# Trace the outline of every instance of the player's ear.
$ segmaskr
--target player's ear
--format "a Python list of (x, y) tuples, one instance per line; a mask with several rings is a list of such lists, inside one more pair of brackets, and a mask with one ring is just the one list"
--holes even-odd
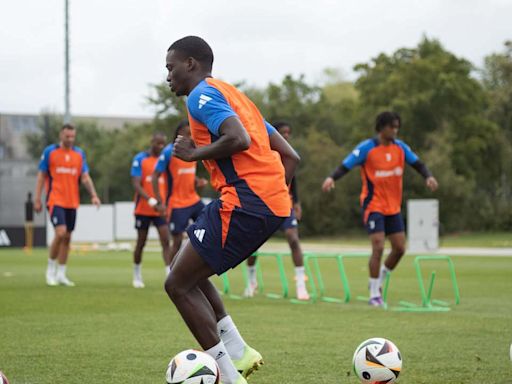
[(188, 71), (192, 71), (196, 69), (197, 68), (199, 64), (195, 58), (191, 57), (189, 57), (186, 61), (186, 67)]

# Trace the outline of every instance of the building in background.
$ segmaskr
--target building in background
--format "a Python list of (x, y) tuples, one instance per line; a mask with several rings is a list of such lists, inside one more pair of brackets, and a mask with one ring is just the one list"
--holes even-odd
[[(36, 181), (38, 162), (32, 158), (28, 152), (25, 138), (27, 134), (39, 132), (39, 115), (31, 114), (0, 113), (0, 246), (24, 246), (25, 202), (27, 198), (27, 193), (34, 191)], [(89, 121), (96, 123), (99, 128), (110, 130), (123, 128), (127, 124), (140, 124), (150, 122), (151, 118), (88, 116), (73, 116), (74, 122)], [(34, 215), (34, 246), (46, 245), (45, 220), (45, 215)]]

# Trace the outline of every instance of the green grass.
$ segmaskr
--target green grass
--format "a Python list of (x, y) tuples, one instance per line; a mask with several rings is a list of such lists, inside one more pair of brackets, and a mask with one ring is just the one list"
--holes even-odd
[[(164, 373), (171, 356), (184, 349), (198, 347), (162, 289), (163, 265), (157, 253), (146, 253), (143, 270), (147, 288), (142, 290), (131, 289), (131, 255), (126, 252), (98, 252), (72, 255), (68, 274), (77, 284), (75, 288), (45, 287), (46, 250), (38, 250), (30, 257), (19, 250), (1, 250), (0, 255), (0, 367), (14, 384), (143, 383), (165, 383)], [(351, 360), (354, 349), (364, 339), (377, 336), (389, 338), (400, 348), (405, 362), (399, 383), (511, 383), (512, 365), (509, 359), (509, 348), (512, 341), (512, 257), (454, 257), (461, 293), (461, 304), (446, 313), (402, 313), (372, 308), (359, 301), (343, 304), (323, 303), (296, 305), (284, 300), (273, 300), (260, 296), (251, 300), (225, 300), (226, 306), (247, 341), (264, 355), (267, 364), (250, 379), (251, 384), (290, 383), (359, 383), (351, 372)], [(419, 298), (411, 257), (406, 257), (392, 278), (389, 298), (391, 306), (401, 299), (418, 302)], [(366, 260), (349, 260), (347, 269), (354, 296), (366, 293)], [(443, 264), (435, 262), (430, 265), (438, 272), (433, 297), (452, 300), (448, 276)], [(335, 266), (326, 261), (322, 264), (329, 295), (341, 295)], [(262, 263), (266, 290), (280, 291), (273, 260), (265, 259)], [(230, 273), (233, 288), (240, 293), (243, 289), (240, 270)], [(288, 260), (287, 269), (293, 294), (292, 268)]]
[[(479, 232), (475, 233), (471, 232), (463, 232), (459, 233), (451, 233), (440, 237), (440, 247), (487, 247), (500, 248), (507, 247), (512, 248), (512, 237), (510, 232)], [(369, 246), (368, 236), (361, 231), (338, 236), (322, 237), (313, 237), (305, 238), (306, 241), (321, 241), (329, 243), (338, 243), (344, 246)], [(273, 241), (280, 241), (278, 240), (270, 240)]]

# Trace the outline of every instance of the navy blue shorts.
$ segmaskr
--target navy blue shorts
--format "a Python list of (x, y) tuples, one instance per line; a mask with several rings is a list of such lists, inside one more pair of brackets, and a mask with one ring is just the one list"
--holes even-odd
[(48, 207), (49, 212), (51, 221), (54, 227), (61, 225), (65, 225), (68, 232), (72, 232), (74, 230), (76, 221), (76, 209), (70, 208), (64, 208), (60, 206), (53, 206), (53, 208)]
[(385, 232), (386, 235), (394, 234), (395, 233), (404, 232), (404, 224), (401, 213), (396, 214), (387, 216), (377, 212), (371, 212), (365, 224), (368, 234), (371, 234), (381, 232)]
[(169, 227), (172, 234), (180, 234), (184, 232), (187, 228), (190, 220), (195, 221), (199, 216), (205, 206), (202, 201), (198, 201), (197, 203), (191, 206), (182, 208), (172, 208), (171, 213)]
[(235, 267), (255, 252), (283, 223), (286, 217), (263, 215), (245, 210), (237, 207), (224, 207), (221, 199), (216, 199), (206, 206), (196, 221), (188, 227), (187, 231), (191, 244), (207, 264), (219, 275), (231, 268)]
[(296, 217), (293, 208), (291, 211), (291, 215), (285, 219), (285, 220), (281, 226), (280, 229), (281, 231), (285, 231), (288, 229), (293, 228), (297, 228), (298, 226), (298, 221)]
[(157, 228), (163, 225), (167, 224), (165, 219), (163, 217), (159, 216), (158, 216), (157, 216), (135, 215), (135, 228), (138, 230), (148, 230), (151, 223)]

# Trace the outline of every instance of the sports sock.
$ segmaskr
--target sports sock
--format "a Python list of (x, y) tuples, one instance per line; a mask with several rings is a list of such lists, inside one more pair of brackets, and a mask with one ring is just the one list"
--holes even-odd
[(385, 280), (387, 275), (391, 272), (391, 269), (390, 269), (383, 264), (381, 267), (379, 277), (379, 287), (380, 285), (381, 287)]
[(222, 383), (233, 383), (237, 380), (240, 375), (233, 364), (233, 363), (223, 342), (221, 340), (216, 346), (204, 351), (215, 359), (221, 373), (221, 377)]
[(256, 267), (256, 265), (252, 265), (254, 266), (248, 266), (248, 272), (249, 282), (254, 285), (257, 284)]
[(66, 265), (64, 264), (59, 264), (57, 270), (57, 278), (64, 278), (66, 275)]
[(297, 287), (305, 287), (305, 271), (304, 266), (300, 266), (302, 267), (295, 267), (295, 271), (296, 283)]
[(142, 279), (141, 272), (141, 264), (134, 264), (134, 279), (140, 280)]
[(370, 298), (380, 297), (381, 295), (379, 291), (380, 285), (379, 278), (369, 278), (370, 292)]
[(169, 275), (170, 271), (170, 265), (166, 265), (168, 266), (165, 266), (165, 276), (167, 277)]
[(48, 260), (47, 269), (48, 272), (53, 273), (55, 272), (57, 265), (57, 261), (58, 260), (49, 258)]
[(244, 353), (246, 344), (239, 332), (231, 317), (228, 315), (221, 319), (217, 324), (217, 328), (218, 334), (225, 346), (231, 358), (235, 360), (242, 358)]

